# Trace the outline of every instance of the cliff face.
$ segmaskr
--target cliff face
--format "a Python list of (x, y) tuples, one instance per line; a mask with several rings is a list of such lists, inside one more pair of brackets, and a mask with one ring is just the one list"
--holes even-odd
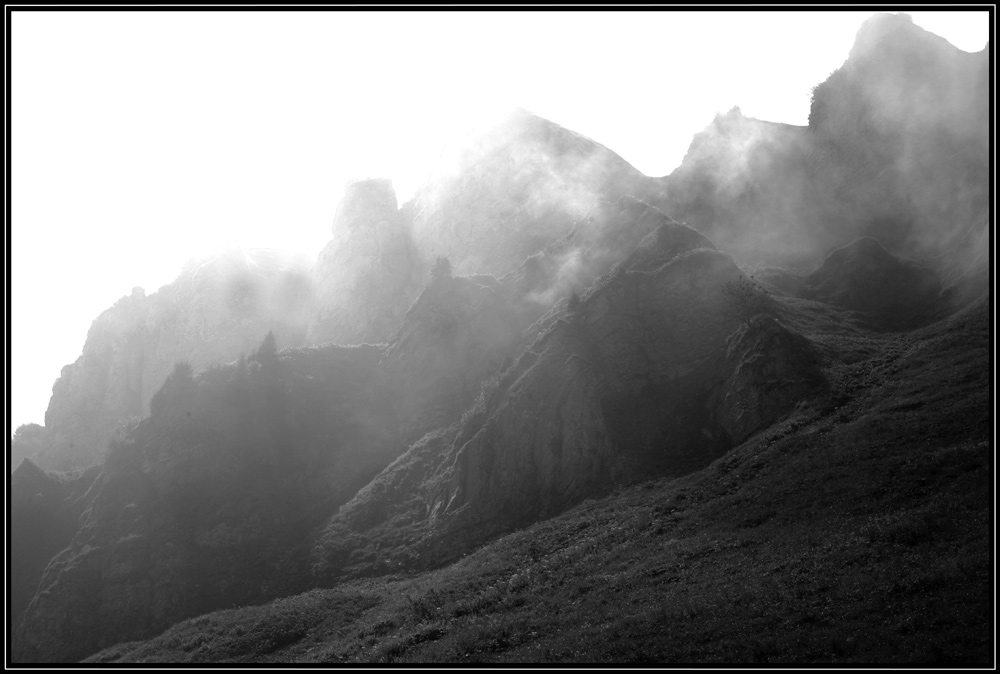
[(667, 211), (712, 236), (726, 250), (778, 264), (797, 264), (806, 256), (842, 246), (859, 237), (872, 236), (893, 252), (916, 257), (933, 256), (939, 273), (956, 277), (983, 266), (979, 246), (988, 221), (989, 159), (988, 53), (966, 53), (914, 25), (907, 15), (875, 16), (860, 29), (847, 62), (814, 90), (808, 127), (792, 127), (743, 117), (737, 110), (719, 118), (694, 139), (682, 165), (668, 179)]
[(101, 462), (114, 428), (130, 417), (148, 415), (150, 398), (158, 390), (178, 360), (187, 360), (197, 371), (213, 363), (232, 361), (255, 350), (269, 331), (273, 331), (282, 347), (302, 344), (311, 305), (312, 286), (302, 261), (271, 250), (231, 251), (186, 266), (177, 280), (147, 297), (140, 287), (99, 316), (92, 324), (80, 358), (65, 367), (55, 384), (45, 419), (46, 447), (32, 456), (41, 467), (61, 470)]
[(347, 575), (385, 572), (399, 565), (434, 565), (444, 562), (495, 535), (557, 513), (584, 498), (650, 475), (681, 474), (700, 468), (761, 427), (788, 413), (803, 396), (819, 394), (821, 379), (809, 341), (773, 321), (755, 325), (749, 334), (727, 339), (736, 326), (724, 313), (722, 285), (741, 275), (731, 259), (690, 228), (665, 220), (616, 269), (599, 280), (572, 309), (558, 308), (528, 331), (535, 336), (513, 363), (491, 377), (458, 425), (424, 436), (331, 519), (313, 554), (318, 582), (327, 583)]
[(349, 184), (334, 219), (333, 237), (320, 254), (312, 270), (312, 276), (316, 289), (316, 313), (309, 326), (308, 340), (316, 344), (330, 342), (345, 344), (387, 342), (400, 327), (406, 311), (423, 285), (424, 269), (413, 243), (409, 221), (398, 209), (395, 193), (389, 180), (368, 180)]
[(735, 445), (777, 420), (799, 405), (822, 393), (825, 383), (820, 368), (821, 357), (808, 339), (790, 329), (772, 316), (756, 316), (749, 325), (741, 325), (727, 340), (726, 361), (723, 369), (725, 379), (717, 394), (718, 403), (714, 415), (722, 429)]
[(481, 380), (512, 356), (523, 326), (502, 293), (499, 282), (491, 277), (463, 278), (438, 278), (428, 286), (407, 315), (407, 320), (387, 350), (381, 367), (398, 392), (396, 403), (402, 426), (403, 437), (409, 443), (431, 430), (449, 424), (457, 418), (478, 392)]
[(115, 433), (89, 508), (71, 543), (49, 563), (15, 638), (15, 657), (21, 661), (70, 661), (118, 641), (146, 637), (183, 618), (213, 610), (264, 601), (310, 587), (309, 562), (316, 528), (426, 431), (454, 423), (480, 390), (480, 380), (511, 355), (531, 312), (516, 311), (509, 299), (515, 291), (489, 276), (475, 279), (442, 277), (432, 282), (407, 314), (402, 328), (390, 345), (304, 347), (269, 356), (262, 351), (239, 363), (210, 368), (198, 374), (176, 367), (151, 402), (151, 416)]

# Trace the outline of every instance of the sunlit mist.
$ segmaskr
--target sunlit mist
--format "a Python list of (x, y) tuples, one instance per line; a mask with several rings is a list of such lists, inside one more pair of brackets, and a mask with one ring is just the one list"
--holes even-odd
[[(149, 294), (173, 280), (187, 261), (223, 248), (277, 248), (313, 261), (330, 237), (334, 212), (348, 180), (371, 177), (389, 178), (403, 204), (434, 171), (448, 171), (465, 142), (518, 106), (597, 141), (649, 176), (667, 175), (679, 165), (694, 135), (735, 105), (750, 117), (798, 125), (807, 124), (811, 90), (845, 61), (859, 27), (873, 12), (316, 12), (21, 12), (12, 20), (11, 75), (11, 431), (22, 423), (41, 422), (59, 369), (78, 358), (92, 320), (137, 286)], [(913, 12), (914, 22), (968, 52), (984, 49), (990, 29), (987, 12)], [(579, 260), (568, 256), (562, 263), (569, 277)]]

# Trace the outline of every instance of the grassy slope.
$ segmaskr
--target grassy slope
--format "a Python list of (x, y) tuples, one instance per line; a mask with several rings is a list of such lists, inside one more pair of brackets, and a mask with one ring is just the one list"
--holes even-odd
[(989, 314), (982, 301), (950, 320), (913, 333), (888, 335), (829, 333), (834, 315), (799, 323), (826, 348), (846, 357), (830, 366), (831, 403), (821, 408), (805, 406), (695, 475), (646, 482), (502, 538), (453, 565), (433, 572), (353, 582), (255, 607), (214, 613), (181, 623), (153, 640), (118, 645), (92, 658), (101, 662), (604, 662), (991, 663), (993, 655), (992, 532), (992, 430)]

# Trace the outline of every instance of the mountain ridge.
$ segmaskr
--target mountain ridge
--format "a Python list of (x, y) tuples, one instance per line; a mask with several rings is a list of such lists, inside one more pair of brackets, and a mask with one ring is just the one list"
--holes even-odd
[[(730, 111), (695, 138), (683, 165), (664, 180), (645, 177), (605, 147), (525, 111), (516, 112), (462, 159), (461, 170), (439, 177), (401, 206), (387, 179), (353, 182), (334, 216), (331, 240), (313, 266), (269, 264), (257, 275), (244, 255), (223, 255), (185, 270), (157, 324), (153, 299), (137, 291), (96, 320), (83, 357), (63, 372), (51, 425), (19, 433), (18, 447), (52, 444), (65, 455), (71, 429), (90, 429), (89, 448), (109, 447), (103, 464), (61, 477), (24, 462), (11, 476), (18, 569), (11, 577), (13, 660), (296, 661), (492, 660), (619, 661), (909, 661), (983, 662), (988, 609), (974, 597), (988, 586), (984, 541), (989, 443), (986, 356), (992, 298), (982, 244), (990, 223), (982, 177), (981, 55), (951, 60), (954, 48), (934, 42), (927, 87), (906, 88), (917, 73), (893, 61), (880, 73), (868, 66), (882, 48), (906, 53), (927, 41), (902, 17), (877, 17), (863, 28), (846, 64), (815, 89), (809, 127), (774, 125)], [(157, 359), (162, 385), (146, 374), (148, 334), (205, 336), (206, 330), (240, 339), (212, 357), (169, 348)], [(894, 126), (906, 104), (943, 86), (961, 98)], [(214, 330), (217, 305), (244, 331)], [(900, 83), (898, 101), (873, 84), (884, 77)], [(645, 624), (674, 626), (684, 639), (655, 634)], [(201, 643), (189, 636), (206, 625), (214, 631)], [(875, 596), (890, 622), (875, 623)], [(626, 618), (598, 620), (619, 606)]]

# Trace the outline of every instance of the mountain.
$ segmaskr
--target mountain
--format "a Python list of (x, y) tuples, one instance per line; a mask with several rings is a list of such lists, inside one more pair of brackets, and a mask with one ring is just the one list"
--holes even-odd
[[(315, 553), (318, 582), (332, 582), (344, 574), (383, 572), (402, 560), (436, 564), (451, 560), (498, 534), (558, 513), (579, 501), (650, 474), (682, 474), (703, 467), (754, 431), (766, 426), (823, 386), (810, 342), (774, 320), (758, 320), (733, 334), (734, 322), (724, 316), (722, 286), (741, 277), (737, 266), (702, 236), (647, 206), (661, 222), (627, 259), (595, 284), (572, 313), (563, 308), (539, 329), (518, 358), (488, 381), (475, 405), (457, 426), (426, 436), (346, 505), (330, 524)], [(372, 550), (387, 538), (400, 547), (369, 557), (374, 567), (352, 561), (363, 550)]]
[(820, 267), (805, 279), (804, 296), (859, 312), (872, 326), (887, 329), (904, 330), (926, 324), (941, 316), (941, 304), (942, 284), (932, 268), (894, 255), (885, 249), (877, 239), (865, 237), (828, 253)]
[[(83, 355), (56, 385), (51, 424), (20, 429), (12, 454), (42, 456), (50, 433), (82, 428), (108, 448), (101, 465), (62, 476), (25, 461), (12, 475), (12, 659), (17, 662), (121, 661), (336, 662), (446, 661), (983, 663), (989, 659), (990, 293), (981, 250), (983, 218), (981, 55), (964, 55), (898, 16), (878, 16), (863, 27), (845, 65), (816, 89), (809, 127), (777, 125), (730, 112), (696, 137), (684, 165), (665, 180), (646, 178), (600, 144), (520, 110), (436, 170), (414, 198), (400, 206), (388, 180), (350, 184), (334, 218), (332, 238), (310, 270), (225, 256), (186, 271), (176, 283), (147, 298), (138, 292), (96, 320)], [(931, 200), (950, 215), (932, 220)]]
[(438, 256), (448, 257), (458, 275), (482, 273), (501, 276), (516, 269), (525, 259), (579, 229), (576, 224), (587, 219), (602, 201), (613, 202), (623, 196), (631, 196), (655, 205), (662, 189), (658, 182), (645, 176), (612, 151), (590, 139), (555, 124), (520, 108), (496, 125), (473, 136), (456, 158), (435, 168), (428, 183), (403, 207), (412, 217), (414, 235), (424, 258), (432, 260)]
[[(981, 287), (988, 262), (982, 243), (988, 239), (989, 203), (989, 52), (967, 53), (913, 24), (906, 14), (879, 14), (864, 24), (845, 63), (814, 89), (808, 127), (798, 127), (747, 118), (736, 109), (719, 117), (703, 132), (696, 135), (681, 166), (667, 178), (666, 211), (702, 230), (730, 252), (761, 262), (795, 266), (808, 265), (813, 252), (843, 246), (860, 237), (874, 237), (892, 253), (929, 260), (949, 284), (966, 288), (968, 275), (980, 277), (970, 285)], [(975, 295), (960, 291), (965, 300)]]
[(395, 572), (307, 592), (262, 605), (218, 611), (178, 624), (153, 639), (120, 644), (86, 659), (87, 663), (186, 663), (354, 665), (561, 663), (654, 664), (672, 663), (829, 664), (848, 666), (877, 662), (895, 666), (984, 667), (993, 662), (993, 563), (990, 521), (993, 452), (989, 369), (982, 367), (992, 350), (990, 303), (981, 298), (946, 320), (911, 332), (848, 335), (818, 302), (801, 325), (827, 348), (835, 345), (841, 357), (828, 361), (829, 405), (805, 406), (739, 445), (706, 468), (683, 477), (646, 479), (494, 540), (454, 563), (420, 574)]
[[(38, 589), (15, 636), (15, 651), (19, 660), (70, 661), (118, 641), (149, 636), (182, 619), (221, 607), (261, 602), (310, 587), (311, 546), (318, 527), (428, 428), (452, 423), (473, 401), (481, 379), (508, 357), (518, 334), (517, 314), (501, 298), (525, 287), (523, 275), (511, 275), (509, 292), (492, 278), (434, 278), (407, 313), (402, 327), (390, 344), (344, 346), (329, 344), (270, 352), (263, 346), (245, 360), (211, 366), (198, 374), (179, 363), (150, 402), (150, 416), (119, 428), (91, 491), (92, 505), (84, 512), (78, 528), (46, 567), (36, 568)], [(74, 609), (77, 605), (91, 606), (84, 614)]]
[(47, 469), (66, 470), (102, 462), (114, 429), (130, 418), (148, 415), (150, 400), (178, 361), (186, 360), (199, 369), (218, 361), (230, 361), (254, 350), (271, 330), (283, 345), (290, 346), (303, 343), (311, 302), (311, 284), (306, 268), (300, 259), (275, 250), (229, 251), (188, 263), (176, 281), (149, 295), (138, 287), (93, 321), (80, 357), (62, 370), (46, 412), (41, 448), (29, 454), (34, 462)]

